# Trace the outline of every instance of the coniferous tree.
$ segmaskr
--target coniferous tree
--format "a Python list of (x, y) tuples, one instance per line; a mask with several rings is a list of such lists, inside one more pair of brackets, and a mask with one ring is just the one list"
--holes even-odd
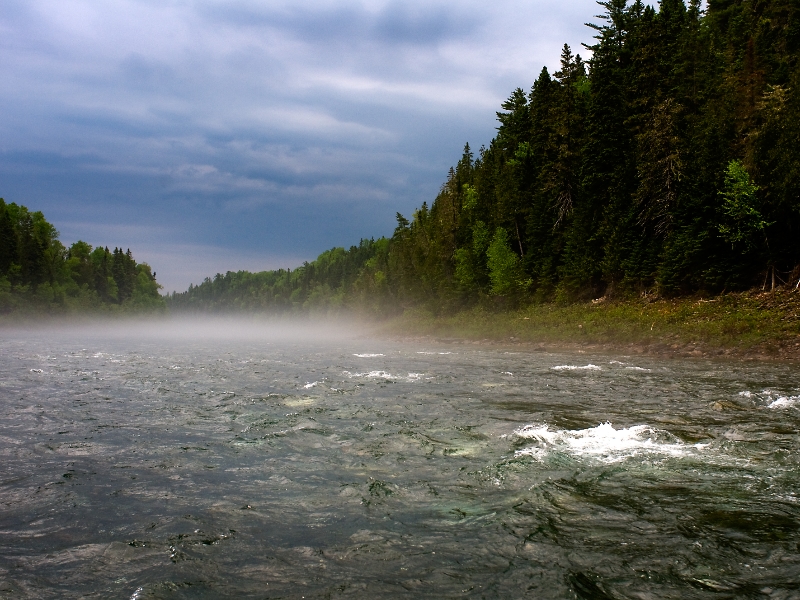
[[(700, 0), (661, 0), (655, 8), (636, 0), (605, 0), (601, 5), (590, 59), (585, 62), (565, 44), (557, 71), (542, 70), (527, 94), (517, 87), (497, 111), (498, 134), (474, 156), (468, 145), (430, 205), (425, 201), (409, 220), (398, 213), (398, 225), (391, 239), (382, 241), (373, 258), (362, 261), (359, 249), (333, 251), (291, 273), (283, 271), (269, 275), (230, 274), (205, 283), (173, 301), (187, 304), (206, 295), (220, 299), (244, 286), (260, 287), (276, 308), (289, 296), (295, 308), (329, 293), (345, 302), (364, 302), (364, 295), (379, 278), (383, 309), (425, 305), (438, 310), (479, 302), (507, 305), (506, 301), (575, 300), (655, 289), (666, 295), (739, 289), (758, 284), (769, 274), (800, 272), (800, 32), (800, 6), (793, 0), (709, 0), (705, 11)], [(338, 278), (326, 265), (334, 258), (354, 267), (355, 277)]]

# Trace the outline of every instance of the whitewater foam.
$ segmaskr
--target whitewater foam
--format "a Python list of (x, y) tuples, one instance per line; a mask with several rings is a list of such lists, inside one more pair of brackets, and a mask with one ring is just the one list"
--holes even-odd
[(515, 451), (515, 456), (530, 456), (540, 461), (552, 453), (564, 453), (579, 457), (590, 457), (606, 463), (619, 462), (638, 455), (658, 455), (668, 457), (681, 457), (693, 454), (705, 448), (708, 444), (685, 444), (668, 432), (645, 425), (638, 425), (627, 428), (615, 429), (609, 421), (595, 427), (581, 430), (569, 430), (551, 429), (547, 424), (532, 424), (513, 431), (517, 438), (534, 440), (537, 445)]
[(355, 356), (361, 358), (370, 358), (386, 356), (384, 354), (380, 353), (364, 353), (362, 354), (352, 354)]
[(602, 368), (593, 364), (589, 364), (584, 366), (568, 365), (559, 365), (550, 368), (553, 370), (559, 371), (564, 370), (602, 370)]
[(777, 409), (784, 408), (791, 408), (797, 405), (800, 400), (800, 396), (781, 396), (766, 406), (769, 408)]
[(765, 389), (760, 392), (752, 392), (748, 390), (739, 392), (738, 396), (749, 399), (759, 401), (768, 408), (775, 409), (785, 409), (800, 406), (800, 396), (793, 396), (785, 394), (769, 389)]
[(343, 371), (343, 375), (344, 375), (350, 378), (360, 377), (367, 378), (378, 378), (388, 380), (400, 380), (415, 381), (420, 379), (424, 375), (421, 373), (413, 373), (409, 372), (406, 377), (394, 375), (388, 372), (381, 370), (372, 371), (363, 373), (352, 373), (348, 371)]

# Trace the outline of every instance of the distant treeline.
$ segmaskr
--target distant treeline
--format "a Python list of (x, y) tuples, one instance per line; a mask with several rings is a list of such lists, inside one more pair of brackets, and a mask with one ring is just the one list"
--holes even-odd
[(26, 207), (0, 200), (0, 313), (43, 311), (59, 312), (82, 311), (97, 309), (115, 311), (164, 309), (164, 301), (158, 291), (161, 286), (155, 281), (155, 275), (147, 264), (135, 262), (130, 250), (95, 248), (81, 240), (67, 248), (59, 241), (57, 229), (46, 220), (41, 212), (30, 212)]
[(392, 296), (387, 279), (390, 240), (382, 238), (378, 240), (361, 240), (360, 244), (349, 249), (334, 248), (323, 253), (315, 260), (294, 270), (284, 269), (254, 273), (243, 271), (218, 274), (213, 278), (207, 278), (198, 286), (191, 285), (186, 292), (170, 294), (166, 298), (169, 309), (179, 311), (214, 311), (335, 312), (350, 309), (381, 313), (392, 305)]
[(366, 241), (348, 251), (336, 248), (294, 271), (218, 275), (168, 300), (174, 308), (257, 308), (292, 309), (345, 306), (386, 312), (420, 304), (447, 309), (478, 302), (572, 301), (616, 294), (654, 292), (664, 295), (719, 292), (784, 282), (799, 275), (800, 243), (800, 5), (794, 0), (710, 0), (704, 12), (699, 1), (662, 0), (657, 11), (639, 1), (612, 0), (598, 3), (604, 10), (588, 62), (564, 46), (560, 68), (552, 75), (545, 67), (528, 92), (517, 88), (502, 105), (497, 136), (475, 156), (468, 146), (431, 205), (423, 203), (410, 220), (397, 213), (398, 226), (390, 240)]

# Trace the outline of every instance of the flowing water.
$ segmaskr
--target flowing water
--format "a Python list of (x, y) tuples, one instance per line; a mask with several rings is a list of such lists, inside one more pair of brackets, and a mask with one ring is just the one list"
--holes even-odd
[(252, 330), (246, 335), (173, 335), (166, 326), (148, 333), (5, 330), (0, 341), (0, 598), (582, 598), (800, 598), (800, 473), (799, 467), (800, 386), (795, 365), (516, 351), (467, 345), (383, 341), (359, 336), (272, 336)]

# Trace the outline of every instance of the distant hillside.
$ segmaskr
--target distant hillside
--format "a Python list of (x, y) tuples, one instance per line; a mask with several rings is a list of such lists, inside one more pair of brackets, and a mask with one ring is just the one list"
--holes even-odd
[(30, 212), (26, 207), (0, 200), (0, 313), (52, 312), (56, 313), (97, 310), (118, 312), (122, 311), (163, 309), (165, 304), (158, 291), (160, 287), (149, 265), (135, 262), (130, 250), (95, 248), (80, 240), (67, 248), (59, 241), (57, 230), (46, 220), (41, 212)]
[(230, 272), (207, 279), (197, 286), (191, 285), (186, 292), (170, 294), (166, 298), (168, 307), (174, 311), (204, 311), (311, 312), (330, 313), (355, 309), (381, 313), (392, 304), (385, 274), (388, 270), (389, 239), (382, 238), (378, 240), (361, 240), (360, 244), (349, 249), (334, 248), (323, 253), (314, 261), (293, 270), (281, 270), (252, 273), (246, 271)]
[[(662, 0), (657, 11), (639, 1), (611, 0), (599, 3), (604, 10), (588, 62), (564, 46), (560, 67), (552, 74), (544, 68), (528, 92), (517, 88), (502, 105), (497, 136), (475, 155), (468, 145), (430, 206), (424, 202), (409, 220), (398, 214), (398, 226), (392, 238), (345, 250), (337, 248), (293, 272), (222, 274), (168, 300), (171, 308), (270, 308), (300, 310), (326, 306), (394, 312), (417, 304), (446, 311), (480, 303), (511, 305), (533, 301), (571, 301), (636, 293), (672, 296), (794, 284), (800, 274), (800, 6), (791, 1), (710, 0), (704, 13), (700, 1)], [(347, 265), (346, 276), (332, 275), (331, 265)]]

